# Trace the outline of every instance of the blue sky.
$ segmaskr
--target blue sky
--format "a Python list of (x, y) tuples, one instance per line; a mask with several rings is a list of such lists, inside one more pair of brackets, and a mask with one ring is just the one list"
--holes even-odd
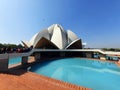
[(119, 41), (120, 33), (120, 0), (0, 0), (0, 43), (13, 43), (17, 44), (21, 43), (21, 40), (30, 40), (33, 35), (38, 32), (42, 29), (46, 28), (51, 25), (57, 23), (61, 25), (62, 25), (65, 30), (69, 29), (76, 33), (78, 36), (80, 38), (85, 42), (87, 43), (87, 47), (96, 48), (106, 47), (111, 48), (120, 48), (120, 39)]

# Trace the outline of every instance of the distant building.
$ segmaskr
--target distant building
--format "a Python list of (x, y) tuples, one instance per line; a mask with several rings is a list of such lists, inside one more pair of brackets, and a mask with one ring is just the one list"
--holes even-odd
[(82, 40), (77, 37), (76, 34), (69, 30), (65, 31), (61, 26), (57, 24), (53, 24), (53, 25), (46, 29), (40, 31), (39, 33), (35, 34), (29, 42), (25, 41), (22, 41), (22, 43), (23, 43), (25, 47), (30, 47), (32, 46), (34, 48), (49, 49), (82, 49), (86, 44), (83, 43), (83, 46), (82, 44)]

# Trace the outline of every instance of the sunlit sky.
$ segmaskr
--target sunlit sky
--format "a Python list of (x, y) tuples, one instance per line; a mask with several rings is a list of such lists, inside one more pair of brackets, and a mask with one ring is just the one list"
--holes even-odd
[(73, 31), (78, 37), (82, 39), (82, 41), (87, 43), (86, 47), (95, 48), (100, 48), (104, 47), (113, 48), (120, 48), (120, 39), (119, 41), (120, 35), (120, 0), (0, 0), (0, 43), (12, 43), (17, 44), (21, 43), (21, 40), (26, 40), (26, 41), (30, 40), (33, 35), (41, 30), (46, 28), (53, 24), (60, 24), (65, 30), (69, 29)]

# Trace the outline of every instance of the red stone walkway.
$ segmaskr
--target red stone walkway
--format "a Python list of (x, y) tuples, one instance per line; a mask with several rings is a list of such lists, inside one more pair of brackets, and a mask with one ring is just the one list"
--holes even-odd
[[(0, 74), (0, 90), (90, 90), (90, 89), (82, 87), (76, 85), (70, 84), (66, 82), (62, 82), (62, 81), (49, 78), (45, 76), (40, 75), (30, 72), (26, 72), (20, 73), (23, 71), (21, 70), (17, 71), (13, 72), (15, 73), (9, 74)], [(19, 75), (14, 75), (14, 74), (18, 74)]]

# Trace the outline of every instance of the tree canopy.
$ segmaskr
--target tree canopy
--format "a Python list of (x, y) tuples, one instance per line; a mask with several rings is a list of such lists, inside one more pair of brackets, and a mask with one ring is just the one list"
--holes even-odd
[(9, 48), (7, 47), (14, 48), (22, 48), (24, 47), (20, 44), (16, 45), (17, 44), (4, 44), (0, 43), (0, 48), (5, 48), (3, 47)]

